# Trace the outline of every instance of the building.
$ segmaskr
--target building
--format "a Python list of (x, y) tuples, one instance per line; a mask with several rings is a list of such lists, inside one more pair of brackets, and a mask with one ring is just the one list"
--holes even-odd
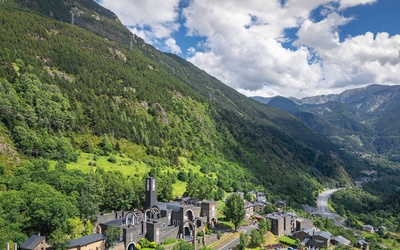
[(147, 178), (145, 186), (146, 195), (144, 211), (135, 210), (126, 212), (122, 211), (99, 216), (98, 223), (98, 232), (105, 232), (110, 226), (122, 228), (122, 234), (120, 239), (125, 245), (125, 249), (129, 250), (135, 248), (137, 242), (142, 238), (146, 238), (150, 241), (161, 243), (168, 238), (175, 238), (179, 239), (187, 237), (191, 237), (195, 242), (195, 236), (199, 230), (205, 230), (206, 225), (213, 229), (217, 222), (217, 205), (215, 201), (200, 200), (189, 198), (180, 198), (173, 202), (166, 203), (157, 201), (157, 189), (156, 178)]
[(307, 229), (315, 227), (314, 226), (312, 220), (304, 218), (297, 218), (294, 220), (293, 231), (299, 231)]
[(330, 242), (332, 234), (328, 232), (324, 231), (323, 231), (316, 233), (313, 235), (308, 243), (309, 246), (313, 248), (326, 248), (330, 246)]
[(283, 213), (274, 213), (270, 214), (267, 214), (265, 217), (271, 221), (271, 232), (279, 237), (284, 236), (282, 235), (287, 235), (291, 234), (291, 224), (292, 218), (290, 215)]
[(369, 250), (369, 243), (364, 240), (360, 240), (357, 242), (357, 246), (362, 250)]
[(308, 242), (311, 238), (312, 236), (320, 232), (320, 230), (319, 229), (314, 227), (315, 228), (311, 228), (295, 232), (293, 234), (294, 237), (299, 239), (302, 243), (303, 241)]
[(244, 207), (246, 212), (245, 215), (246, 213), (246, 218), (250, 218), (250, 216), (254, 214), (254, 206), (252, 202), (249, 202), (245, 201)]
[(25, 241), (20, 247), (20, 249), (25, 250), (45, 250), (50, 248), (50, 245), (46, 243), (46, 238), (43, 236), (35, 235), (31, 235), (30, 238)]
[(105, 248), (105, 237), (104, 235), (95, 233), (96, 234), (93, 234), (74, 239), (71, 241), (67, 249), (70, 250), (104, 250)]
[(371, 225), (365, 225), (362, 227), (363, 231), (366, 231), (372, 233), (374, 232), (374, 227)]
[(340, 235), (341, 236), (337, 236), (331, 239), (331, 244), (337, 246), (335, 245), (339, 245), (339, 244), (347, 246), (351, 246), (351, 241), (347, 239)]

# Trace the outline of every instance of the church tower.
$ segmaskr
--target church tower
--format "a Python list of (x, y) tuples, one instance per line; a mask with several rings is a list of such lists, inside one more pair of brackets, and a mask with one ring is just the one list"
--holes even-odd
[(154, 177), (148, 177), (150, 178), (146, 178), (146, 187), (145, 209), (151, 208), (157, 204), (157, 195), (156, 178)]

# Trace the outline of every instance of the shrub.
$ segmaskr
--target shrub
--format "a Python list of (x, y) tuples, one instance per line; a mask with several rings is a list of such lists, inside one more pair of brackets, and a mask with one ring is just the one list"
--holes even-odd
[(171, 244), (176, 242), (176, 239), (172, 238), (168, 238), (164, 240), (164, 244), (166, 245)]
[(115, 157), (116, 156), (111, 155), (107, 160), (107, 161), (112, 163), (116, 163), (117, 161)]

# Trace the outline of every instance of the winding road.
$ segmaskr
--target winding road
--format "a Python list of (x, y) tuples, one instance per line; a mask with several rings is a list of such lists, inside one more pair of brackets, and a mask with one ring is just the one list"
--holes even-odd
[(331, 212), (328, 206), (328, 201), (330, 197), (332, 194), (341, 189), (328, 189), (318, 195), (317, 204), (317, 206), (318, 212), (315, 212), (315, 214), (318, 214), (324, 218), (329, 218), (333, 220), (336, 225), (343, 226), (345, 219), (343, 218), (339, 215), (335, 213)]

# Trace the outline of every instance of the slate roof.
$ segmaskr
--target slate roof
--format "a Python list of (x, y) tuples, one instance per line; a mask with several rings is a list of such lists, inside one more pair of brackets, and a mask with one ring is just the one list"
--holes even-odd
[(364, 240), (359, 240), (357, 243), (362, 246), (363, 245), (369, 245), (369, 243)]
[(121, 219), (117, 219), (108, 221), (101, 223), (102, 224), (109, 226), (113, 226), (118, 227), (124, 224), (125, 219), (119, 218)]
[(20, 247), (22, 249), (34, 249), (41, 241), (45, 239), (45, 237), (43, 236), (33, 235), (23, 243)]
[(331, 239), (331, 241), (335, 241), (341, 244), (348, 245), (352, 244), (351, 243), (351, 241), (347, 239), (340, 235), (340, 236), (335, 237)]
[(89, 235), (74, 239), (70, 242), (69, 247), (69, 248), (79, 246), (84, 246), (98, 241), (106, 239), (104, 235), (95, 233), (96, 234), (93, 234)]
[(317, 235), (329, 240), (330, 240), (330, 239), (332, 235), (332, 234), (326, 231), (322, 231), (314, 235)]
[(311, 238), (304, 238), (304, 239), (301, 243), (303, 246), (309, 243), (310, 239)]

